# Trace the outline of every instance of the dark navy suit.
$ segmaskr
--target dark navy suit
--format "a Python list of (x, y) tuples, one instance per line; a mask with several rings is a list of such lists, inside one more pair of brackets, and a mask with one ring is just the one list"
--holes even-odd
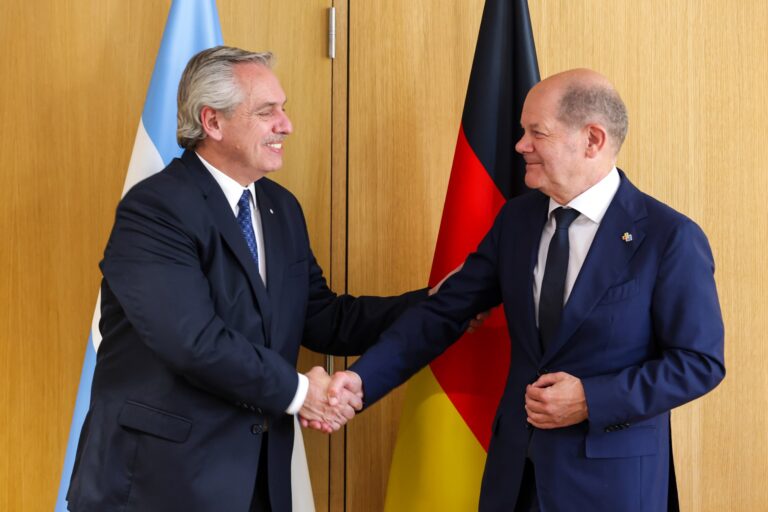
[(293, 418), (284, 412), (296, 393), (298, 382), (295, 366), (300, 344), (316, 351), (341, 355), (361, 353), (410, 304), (427, 296), (424, 291), (388, 298), (336, 296), (328, 287), (311, 251), (303, 215), (296, 199), (285, 189), (264, 177), (255, 184), (265, 243), (267, 284), (265, 288), (231, 209), (221, 189), (193, 152), (186, 152), (162, 172), (134, 186), (121, 202), (101, 266), (103, 274), (101, 331), (104, 339), (98, 352), (90, 408), (82, 430), (68, 496), (71, 511), (247, 511), (252, 498), (264, 431), (268, 431), (269, 491), (273, 511), (291, 510), (290, 467), (293, 439)]
[[(540, 505), (543, 511), (660, 512), (676, 499), (670, 436), (670, 410), (711, 390), (724, 378), (723, 327), (713, 274), (714, 263), (706, 237), (696, 223), (637, 190), (621, 172), (621, 184), (603, 219), (564, 309), (560, 328), (543, 354), (534, 314), (533, 272), (548, 208), (548, 197), (536, 191), (507, 202), (475, 253), (470, 256), (461, 271), (446, 281), (438, 294), (403, 315), (352, 368), (363, 378), (366, 406), (375, 401), (446, 349), (463, 331), (468, 318), (503, 302), (512, 342), (512, 357), (508, 379), (493, 425), (480, 499), (481, 511), (511, 511), (515, 508), (526, 456), (534, 463)], [(588, 404), (589, 420), (561, 429), (541, 430), (528, 426), (524, 404), (525, 388), (544, 372), (567, 372), (582, 380)]]

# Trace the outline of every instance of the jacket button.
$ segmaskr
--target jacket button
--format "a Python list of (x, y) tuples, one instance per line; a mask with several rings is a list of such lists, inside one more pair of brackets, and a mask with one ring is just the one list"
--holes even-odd
[(260, 424), (253, 424), (251, 427), (251, 433), (255, 435), (259, 435), (263, 433), (264, 430), (262, 425)]

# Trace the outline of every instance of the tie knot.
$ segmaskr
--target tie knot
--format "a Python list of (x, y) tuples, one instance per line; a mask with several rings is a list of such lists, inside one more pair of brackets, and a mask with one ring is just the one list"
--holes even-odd
[(556, 208), (554, 211), (556, 222), (556, 229), (568, 229), (571, 224), (580, 214), (578, 210), (571, 208), (566, 209), (561, 207)]

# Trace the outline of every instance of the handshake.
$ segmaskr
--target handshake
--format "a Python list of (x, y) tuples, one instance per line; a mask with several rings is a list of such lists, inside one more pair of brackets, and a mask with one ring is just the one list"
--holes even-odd
[(351, 371), (340, 371), (331, 376), (322, 367), (316, 366), (305, 374), (309, 381), (309, 386), (306, 398), (302, 407), (299, 412), (299, 419), (303, 428), (307, 427), (327, 433), (331, 433), (337, 431), (355, 416), (356, 412), (361, 410), (363, 406), (363, 398), (362, 381), (358, 375)]

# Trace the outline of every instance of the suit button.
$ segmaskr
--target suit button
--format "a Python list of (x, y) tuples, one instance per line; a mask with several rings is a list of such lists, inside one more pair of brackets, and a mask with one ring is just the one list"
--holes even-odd
[(264, 429), (262, 425), (260, 424), (253, 424), (251, 427), (251, 433), (255, 435), (259, 435), (263, 433)]

